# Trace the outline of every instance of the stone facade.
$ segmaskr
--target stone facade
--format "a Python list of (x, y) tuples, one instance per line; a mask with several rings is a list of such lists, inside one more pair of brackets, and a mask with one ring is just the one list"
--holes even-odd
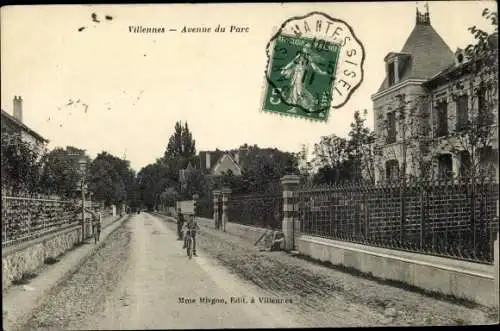
[[(457, 139), (457, 96), (461, 94), (465, 96), (468, 103), (462, 112), (469, 120), (479, 108), (478, 97), (468, 85), (476, 75), (471, 75), (468, 68), (468, 60), (461, 49), (453, 53), (432, 26), (429, 13), (419, 13), (417, 9), (417, 20), (414, 28), (400, 52), (389, 52), (384, 59), (386, 70), (386, 77), (378, 91), (372, 97), (374, 114), (377, 154), (374, 159), (375, 181), (381, 181), (400, 176), (403, 170), (407, 176), (420, 177), (424, 176), (459, 175), (466, 162), (462, 154), (466, 152), (475, 155), (477, 151), (471, 152), (477, 146), (458, 146)], [(446, 135), (440, 134), (438, 122), (443, 122), (438, 116), (438, 103), (446, 101)], [(485, 161), (495, 165), (498, 174), (498, 135), (495, 129), (489, 146), (493, 151), (492, 161)], [(493, 126), (498, 124), (498, 116), (496, 111)], [(457, 85), (463, 85), (460, 91), (455, 90)], [(404, 95), (404, 103), (399, 102)], [(496, 99), (492, 104), (498, 104)], [(474, 167), (483, 165), (475, 164)]]

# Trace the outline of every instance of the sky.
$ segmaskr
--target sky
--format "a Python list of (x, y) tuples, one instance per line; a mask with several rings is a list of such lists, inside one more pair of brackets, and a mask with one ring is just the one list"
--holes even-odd
[[(12, 115), (14, 95), (23, 97), (23, 122), (49, 140), (49, 148), (72, 146), (85, 149), (92, 158), (102, 151), (128, 159), (136, 171), (162, 157), (176, 121), (187, 121), (196, 143), (197, 150), (232, 149), (246, 143), (297, 153), (303, 143), (312, 147), (324, 135), (346, 136), (355, 110), (368, 109), (367, 125), (373, 127), (371, 95), (377, 91), (385, 76), (384, 56), (391, 51), (400, 51), (415, 24), (416, 2), (410, 2), (230, 4), (86, 5), (7, 6), (1, 8), (1, 108)], [(320, 11), (348, 23), (365, 48), (364, 80), (343, 107), (331, 111), (328, 121), (320, 122), (262, 112), (262, 97), (265, 84), (266, 46), (276, 29), (288, 18), (307, 14), (312, 11)], [(467, 28), (474, 25), (488, 29), (488, 22), (480, 16), (484, 7), (496, 9), (494, 1), (429, 1), (430, 23), (453, 51), (474, 41)], [(214, 27), (218, 25), (248, 27), (248, 33), (180, 33), (183, 27)], [(129, 25), (178, 30), (159, 34), (130, 34)], [(101, 23), (93, 23), (90, 16), (94, 11)], [(105, 20), (105, 15), (113, 16), (113, 20)]]

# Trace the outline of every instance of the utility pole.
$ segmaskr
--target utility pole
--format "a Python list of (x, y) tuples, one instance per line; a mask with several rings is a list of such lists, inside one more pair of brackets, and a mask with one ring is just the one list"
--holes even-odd
[(82, 208), (82, 230), (82, 243), (85, 239), (85, 196), (84, 185), (84, 181), (82, 177), (81, 184), (81, 190)]
[(84, 156), (84, 154), (82, 154), (78, 162), (81, 176), (80, 181), (81, 198), (82, 202), (82, 213), (81, 217), (82, 217), (81, 223), (82, 227), (82, 242), (86, 239), (85, 232), (85, 173), (87, 162), (87, 161)]

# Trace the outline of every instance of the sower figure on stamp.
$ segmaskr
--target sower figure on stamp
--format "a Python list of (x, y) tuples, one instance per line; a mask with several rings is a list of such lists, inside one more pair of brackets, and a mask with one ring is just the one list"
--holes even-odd
[(306, 109), (312, 109), (317, 102), (317, 98), (310, 92), (306, 88), (305, 80), (309, 69), (320, 74), (327, 75), (327, 72), (323, 71), (316, 63), (325, 61), (319, 55), (311, 53), (311, 46), (308, 42), (290, 63), (281, 69), (281, 74), (287, 78), (291, 79), (290, 83), (291, 89), (290, 94), (287, 101), (293, 105), (298, 105)]

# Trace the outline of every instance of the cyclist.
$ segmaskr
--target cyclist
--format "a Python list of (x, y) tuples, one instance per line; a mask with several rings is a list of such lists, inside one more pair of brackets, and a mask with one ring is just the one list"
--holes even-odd
[(194, 215), (191, 215), (191, 216), (185, 226), (186, 229), (184, 237), (184, 242), (183, 249), (187, 249), (187, 241), (189, 235), (193, 238), (193, 255), (197, 257), (196, 250), (196, 232), (200, 230), (199, 226), (196, 221)]

